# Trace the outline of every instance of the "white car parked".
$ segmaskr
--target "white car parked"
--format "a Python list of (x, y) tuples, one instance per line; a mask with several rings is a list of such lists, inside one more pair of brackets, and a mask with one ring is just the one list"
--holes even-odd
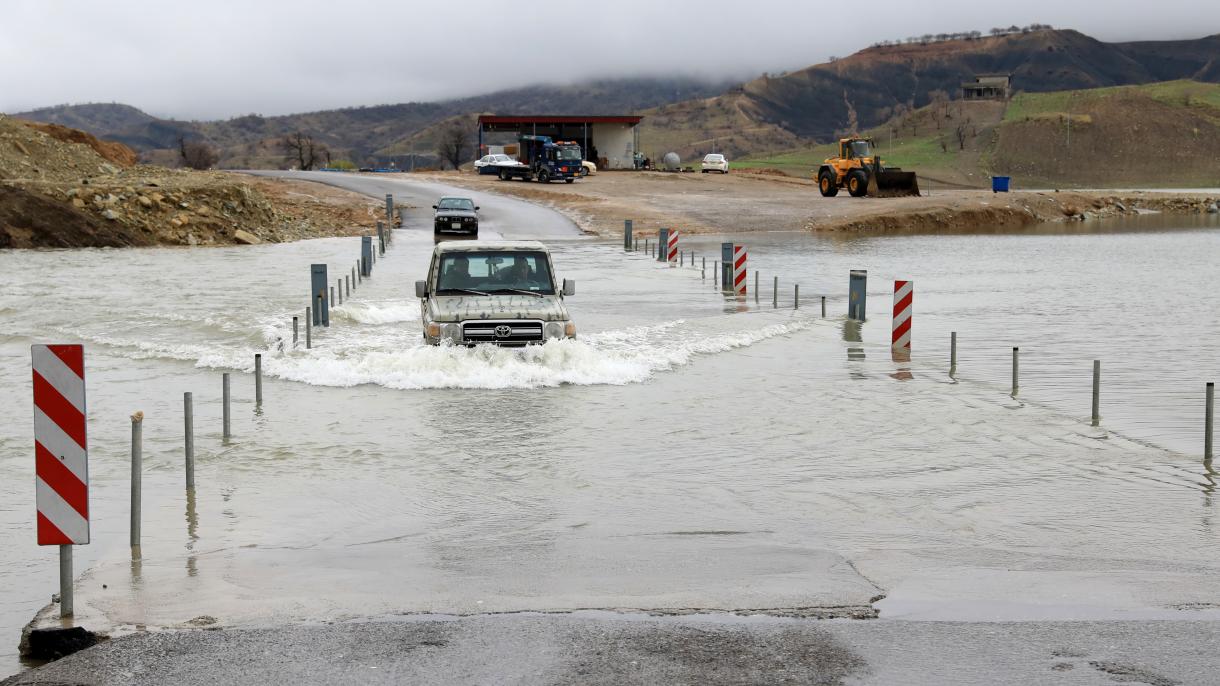
[(717, 171), (723, 174), (729, 173), (729, 163), (723, 154), (717, 154), (713, 153), (705, 156), (702, 161), (701, 169), (702, 173), (707, 173), (710, 171)]
[(508, 155), (502, 154), (488, 154), (474, 162), (474, 168), (480, 174), (494, 174), (498, 172), (497, 165), (515, 163), (514, 159)]

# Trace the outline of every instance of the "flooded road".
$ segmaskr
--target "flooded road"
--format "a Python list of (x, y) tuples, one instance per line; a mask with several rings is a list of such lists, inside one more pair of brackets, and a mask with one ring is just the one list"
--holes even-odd
[[(341, 274), (357, 259), (358, 239), (342, 238), (240, 248), (1, 252), (0, 398), (14, 411), (0, 433), (0, 661), (13, 672), (17, 631), (56, 589), (54, 549), (34, 546), (29, 344), (54, 340), (87, 344), (94, 544), (78, 549), (78, 612), (120, 626), (239, 626), (423, 611), (452, 613), (591, 608), (764, 610), (800, 616), (850, 615), (880, 608), (883, 617), (960, 620), (1217, 618), (1220, 608), (1216, 478), (1201, 466), (1203, 382), (1219, 377), (1220, 308), (1210, 293), (1220, 241), (1217, 225), (1152, 219), (1105, 230), (1015, 235), (846, 237), (749, 235), (751, 267), (781, 278), (781, 303), (724, 300), (696, 270), (666, 268), (613, 244), (580, 238), (548, 237), (559, 277), (576, 279), (578, 295), (568, 301), (580, 338), (525, 351), (423, 347), (412, 283), (424, 273), (431, 231), (408, 228), (308, 351), (291, 349), (290, 319), (306, 306), (309, 263), (326, 262)], [(126, 558), (129, 414), (145, 412), (144, 559), (135, 566)], [(893, 277), (915, 280), (914, 359), (897, 363), (890, 357), (888, 312)], [(182, 487), (182, 392), (194, 392), (198, 495), (188, 503)], [(869, 269), (871, 319), (859, 328), (843, 322), (848, 269)], [(220, 372), (234, 369), (234, 440), (220, 441)], [(1103, 427), (1088, 427), (1091, 362), (1103, 359)], [(1023, 350), (1020, 400), (1007, 396), (1009, 349)], [(253, 353), (264, 353), (264, 405), (253, 406)], [(959, 383), (946, 377), (949, 330), (959, 331)], [(719, 247), (710, 236), (684, 245), (714, 259)], [(791, 309), (793, 282), (801, 283), (802, 308)], [(828, 294), (828, 318), (822, 320), (815, 296)]]

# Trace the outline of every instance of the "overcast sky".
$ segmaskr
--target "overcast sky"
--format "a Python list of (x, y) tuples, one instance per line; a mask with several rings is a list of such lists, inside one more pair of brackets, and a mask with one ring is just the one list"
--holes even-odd
[(830, 3), (813, 0), (532, 0), (525, 2), (470, 0), (393, 1), (165, 0), (0, 0), (4, 5), (0, 31), (0, 111), (12, 112), (61, 103), (122, 102), (159, 116), (193, 119), (221, 118), (254, 112), (267, 115), (349, 106), (441, 99), (542, 82), (570, 82), (588, 78), (633, 75), (697, 75), (746, 79), (767, 71), (791, 70), (850, 53), (878, 40), (1036, 22), (1077, 29), (1105, 41), (1199, 37), (1220, 32), (1220, 17), (1211, 0), (1115, 0), (1105, 3), (1054, 0), (917, 2), (884, 0), (862, 3)]

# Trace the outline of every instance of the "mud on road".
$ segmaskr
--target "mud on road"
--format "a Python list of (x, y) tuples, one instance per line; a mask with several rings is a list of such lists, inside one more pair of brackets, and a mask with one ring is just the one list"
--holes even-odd
[(981, 190), (930, 190), (920, 197), (881, 198), (821, 197), (814, 181), (759, 173), (703, 174), (652, 172), (603, 172), (569, 184), (543, 184), (500, 180), (495, 176), (448, 172), (411, 175), (475, 189), (515, 196), (554, 208), (570, 217), (587, 232), (606, 237), (621, 235), (623, 219), (632, 218), (637, 234), (654, 234), (657, 228), (675, 226), (688, 233), (726, 233), (768, 231), (882, 232), (936, 232), (951, 233), (1016, 229), (1050, 222), (1081, 221), (1153, 211), (1186, 214), (1202, 214), (1220, 198), (1220, 193), (1146, 193), (1066, 191), (1019, 191), (1001, 195)]

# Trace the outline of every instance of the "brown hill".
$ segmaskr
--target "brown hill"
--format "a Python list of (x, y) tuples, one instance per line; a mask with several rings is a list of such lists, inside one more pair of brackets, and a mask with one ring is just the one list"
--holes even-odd
[(23, 121), (25, 125), (49, 135), (57, 140), (85, 145), (91, 148), (107, 161), (123, 167), (133, 166), (138, 161), (135, 151), (123, 144), (111, 141), (103, 141), (88, 133), (56, 124), (52, 124), (29, 121)]

